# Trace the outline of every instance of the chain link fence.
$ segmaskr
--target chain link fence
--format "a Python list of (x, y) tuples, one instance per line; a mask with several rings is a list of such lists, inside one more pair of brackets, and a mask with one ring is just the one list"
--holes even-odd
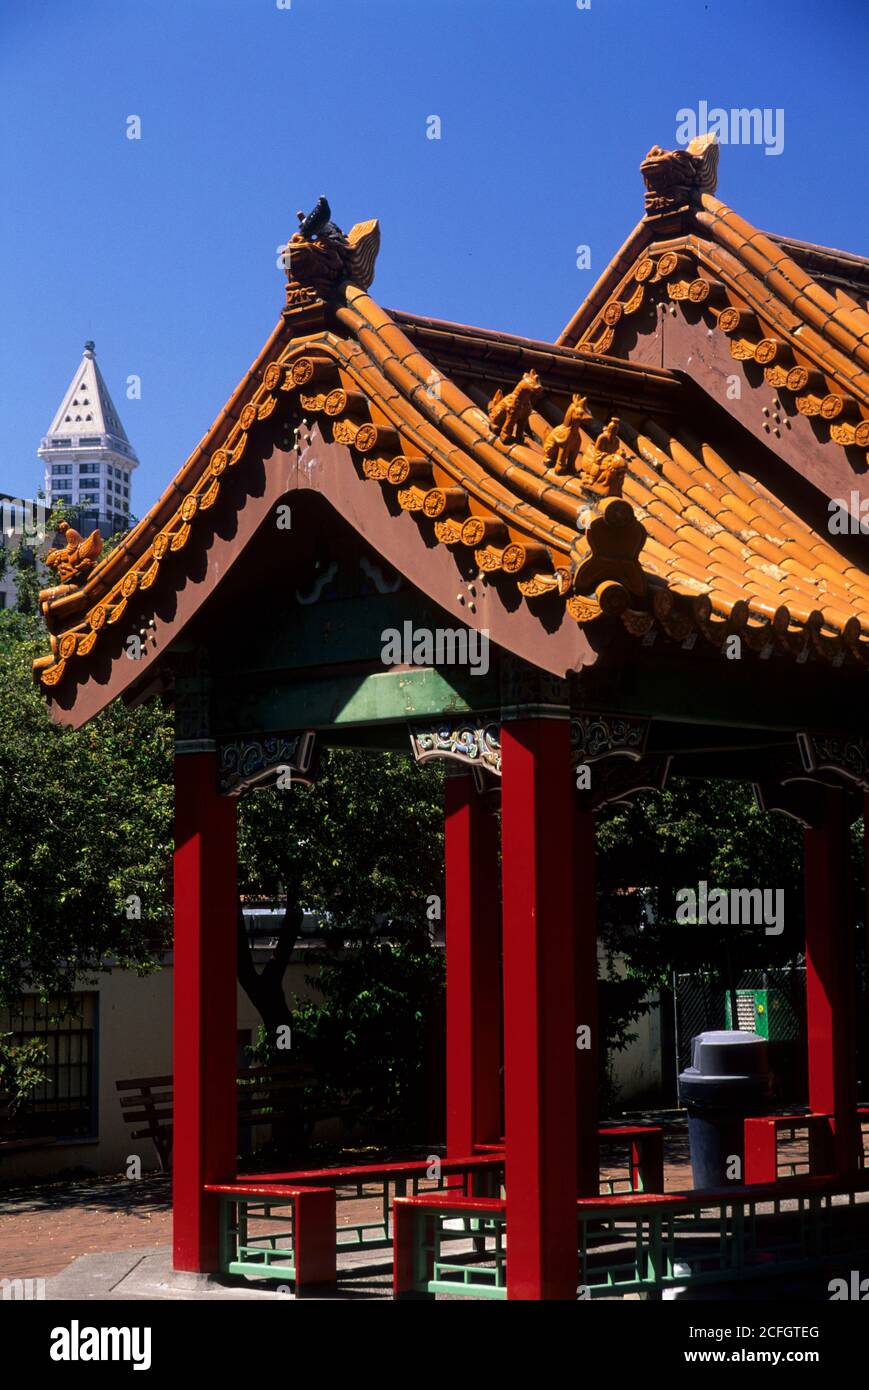
[[(735, 1027), (747, 1031), (756, 1031), (770, 1040), (770, 1065), (776, 1077), (778, 1097), (782, 1103), (805, 1104), (807, 1096), (807, 1060), (805, 994), (805, 965), (788, 968), (747, 970), (737, 977), (732, 988), (736, 996), (736, 1018), (733, 1022), (728, 989), (710, 977), (698, 974), (675, 974), (673, 984), (675, 1007), (675, 1055), (673, 1063), (677, 1075), (691, 1064), (691, 1040), (700, 1032)], [(869, 1096), (869, 985), (863, 942), (859, 943), (855, 985), (857, 993), (857, 1068), (859, 1095)]]

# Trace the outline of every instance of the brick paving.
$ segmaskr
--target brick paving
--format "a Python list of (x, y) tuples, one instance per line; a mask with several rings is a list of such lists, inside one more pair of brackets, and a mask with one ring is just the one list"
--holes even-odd
[[(99, 1178), (44, 1184), (38, 1187), (0, 1189), (0, 1278), (49, 1277), (58, 1273), (81, 1255), (158, 1247), (171, 1243), (171, 1192), (169, 1176), (159, 1175), (132, 1181), (122, 1178)], [(665, 1191), (681, 1190), (692, 1185), (685, 1130), (675, 1130), (665, 1136)], [(373, 1199), (340, 1202), (339, 1218), (340, 1224), (377, 1219), (379, 1204)], [(805, 1145), (782, 1146), (782, 1156), (795, 1161), (805, 1160)], [(601, 1170), (604, 1177), (623, 1177), (625, 1168), (607, 1166)]]
[(124, 1178), (103, 1178), (43, 1185), (37, 1188), (0, 1190), (0, 1277), (48, 1277), (61, 1271), (79, 1255), (161, 1245), (171, 1241), (170, 1183), (168, 1177), (158, 1176), (132, 1182)]

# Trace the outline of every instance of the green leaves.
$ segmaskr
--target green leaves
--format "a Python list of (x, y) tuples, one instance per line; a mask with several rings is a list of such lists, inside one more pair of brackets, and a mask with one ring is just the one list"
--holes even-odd
[[(650, 990), (667, 981), (673, 970), (704, 970), (720, 978), (725, 969), (744, 969), (755, 964), (769, 967), (793, 961), (803, 948), (802, 839), (798, 825), (784, 817), (758, 811), (750, 787), (744, 784), (676, 779), (666, 791), (645, 794), (632, 809), (605, 812), (598, 824), (599, 930), (609, 952), (625, 956), (628, 976), (643, 980)], [(696, 887), (702, 879), (711, 887), (783, 889), (786, 895), (785, 931), (778, 938), (754, 926), (678, 926), (675, 917), (676, 892), (681, 888)]]
[(20, 1043), (9, 1042), (15, 1035), (11, 1032), (0, 1033), (0, 1091), (10, 1115), (15, 1115), (29, 1095), (43, 1083), (48, 1056), (47, 1046), (41, 1039), (34, 1037)]
[(443, 1045), (441, 1007), (443, 987), (443, 963), (441, 954), (419, 939), (368, 942), (324, 965), (313, 982), (321, 998), (298, 1003), (294, 1029), (294, 1048), (299, 1059), (315, 1064), (318, 1078), (317, 1104), (333, 1104), (336, 1112), (367, 1124), (385, 1142), (404, 1137), (420, 1126), (426, 1103), (431, 1101), (432, 1058)]
[(443, 831), (442, 776), (439, 767), (418, 768), (408, 757), (335, 748), (325, 754), (314, 786), (295, 785), (288, 792), (255, 794), (239, 805), (241, 891), (277, 895), (282, 887), (292, 900), (325, 914), (326, 946), (316, 953), (319, 972), (310, 978), (318, 997), (296, 1004), (293, 1019), (293, 1057), (314, 1064), (318, 1081), (310, 1102), (316, 1111), (331, 1107), (349, 1120), (367, 1121), (383, 1140), (406, 1133), (418, 1118), (427, 1089), (426, 1069), (435, 1049), (441, 1047), (439, 1010), (443, 987), (443, 956), (429, 944), (427, 906), (429, 895), (443, 893)]
[[(44, 648), (44, 636), (27, 616), (13, 610), (0, 614), (0, 1001), (12, 1002), (25, 988), (56, 996), (69, 989), (78, 971), (113, 964), (148, 968), (155, 960), (155, 946), (167, 935), (167, 868), (170, 861), (172, 817), (171, 760), (172, 741), (171, 718), (156, 701), (131, 712), (117, 701), (82, 731), (66, 731), (52, 721), (31, 676), (31, 660)], [(142, 920), (129, 921), (123, 907), (130, 893), (142, 898)]]
[(334, 748), (323, 755), (317, 781), (310, 788), (298, 783), (285, 792), (262, 791), (241, 802), (239, 810), (240, 892), (277, 896), (282, 889), (309, 909), (330, 912), (335, 928), (345, 935), (369, 935), (376, 916), (424, 925), (426, 896), (443, 891), (441, 773), (436, 767), (419, 768), (406, 756)]

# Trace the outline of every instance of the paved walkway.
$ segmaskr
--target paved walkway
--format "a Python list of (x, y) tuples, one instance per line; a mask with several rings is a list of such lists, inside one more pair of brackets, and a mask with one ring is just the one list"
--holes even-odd
[[(132, 1256), (131, 1270), (142, 1252), (170, 1247), (172, 1235), (170, 1178), (160, 1175), (132, 1182), (124, 1179), (96, 1179), (37, 1188), (0, 1191), (0, 1278), (49, 1277), (59, 1274), (77, 1257), (120, 1254)], [(375, 1198), (339, 1204), (340, 1224), (377, 1219), (380, 1204)], [(123, 1261), (110, 1265), (113, 1271), (124, 1267)]]
[(64, 1269), (75, 1257), (100, 1252), (130, 1251), (171, 1242), (171, 1206), (169, 1177), (157, 1176), (134, 1182), (121, 1178), (105, 1178), (44, 1185), (37, 1188), (0, 1190), (0, 1277), (47, 1277)]
[[(48, 1300), (79, 1301), (214, 1301), (295, 1301), (291, 1286), (175, 1272), (171, 1268), (171, 1248), (167, 1245), (83, 1256), (78, 1258), (60, 1274), (47, 1280), (45, 1295)], [(339, 1255), (340, 1289), (315, 1297), (343, 1301), (392, 1300), (392, 1260), (376, 1261), (370, 1252), (366, 1255)]]
[[(80, 1256), (61, 1273), (46, 1282), (45, 1298), (49, 1300), (72, 1301), (296, 1301), (291, 1286), (173, 1272), (170, 1246)], [(726, 1303), (816, 1303), (829, 1301), (829, 1280), (834, 1273), (848, 1279), (850, 1267), (846, 1261), (840, 1269), (828, 1268), (761, 1281), (748, 1281), (738, 1284), (725, 1282), (665, 1291), (663, 1300)], [(392, 1261), (381, 1260), (375, 1252), (339, 1254), (339, 1284), (335, 1290), (306, 1296), (302, 1301), (392, 1301)], [(466, 1301), (461, 1295), (438, 1294), (437, 1301)], [(631, 1294), (601, 1301), (640, 1301), (640, 1295)], [(488, 1300), (477, 1300), (475, 1306), (486, 1306)]]
[[(47, 1184), (34, 1188), (0, 1189), (0, 1278), (53, 1278), (78, 1260), (80, 1271), (92, 1271), (108, 1270), (106, 1277), (124, 1287), (147, 1276), (150, 1280), (162, 1259), (168, 1272), (168, 1249), (171, 1243), (171, 1197), (169, 1176), (152, 1175), (134, 1182), (120, 1177)], [(677, 1131), (666, 1135), (665, 1190), (673, 1191), (691, 1186), (686, 1133)], [(341, 1223), (376, 1219), (377, 1203), (373, 1200), (340, 1203)], [(624, 1169), (602, 1169), (604, 1176), (624, 1177)], [(91, 1265), (83, 1265), (80, 1257), (89, 1257)], [(791, 1157), (803, 1157), (795, 1149)], [(341, 1260), (357, 1260), (348, 1254)], [(178, 1293), (153, 1296), (182, 1296)]]

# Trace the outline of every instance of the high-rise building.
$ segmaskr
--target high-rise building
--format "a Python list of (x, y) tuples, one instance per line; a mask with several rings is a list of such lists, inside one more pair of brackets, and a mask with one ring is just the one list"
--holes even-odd
[(83, 533), (98, 527), (105, 536), (128, 528), (130, 520), (131, 475), (138, 463), (138, 458), (128, 439), (95, 358), (94, 342), (87, 341), (81, 361), (37, 453), (45, 464), (45, 494), (49, 506), (62, 502), (80, 508), (77, 528)]

